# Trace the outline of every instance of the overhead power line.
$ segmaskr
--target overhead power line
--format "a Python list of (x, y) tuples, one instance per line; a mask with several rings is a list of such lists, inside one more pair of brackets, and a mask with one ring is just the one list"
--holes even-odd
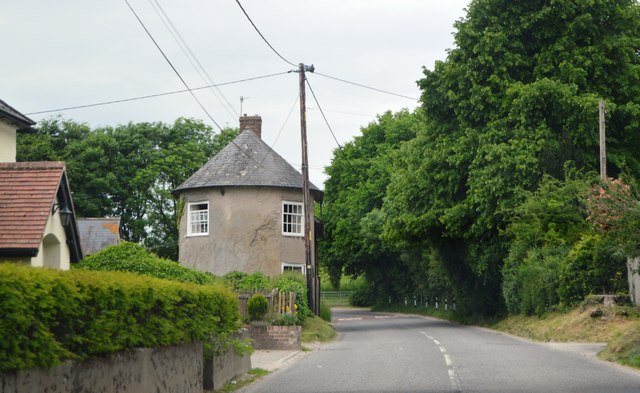
[(166, 55), (142, 21), (130, 4), (128, 0), (124, 0), (127, 5), (146, 33), (167, 62), (194, 99), (209, 118), (218, 128), (220, 131), (222, 128), (215, 120), (212, 116), (203, 105), (191, 89), (175, 67)]
[(284, 61), (290, 65), (295, 67), (299, 66), (288, 60), (281, 55), (269, 42), (260, 31), (248, 14), (242, 5), (239, 0), (236, 0), (236, 2), (244, 14), (256, 31), (273, 52)]
[(314, 74), (345, 83), (371, 90), (399, 97), (404, 98), (415, 101), (419, 101), (419, 99), (414, 97), (409, 96), (392, 92), (385, 90), (373, 87), (358, 83), (335, 77), (317, 72), (314, 72)]
[(331, 126), (328, 121), (320, 104), (309, 82), (308, 78), (305, 78), (306, 83), (319, 110), (327, 126), (343, 157), (347, 162), (349, 166), (356, 174), (361, 183), (371, 196), (376, 196), (368, 187), (364, 179), (361, 175), (360, 171), (354, 167), (348, 157), (344, 151), (344, 147), (340, 144), (335, 135)]
[[(187, 89), (182, 89), (173, 91), (154, 94), (107, 101), (81, 105), (65, 107), (62, 108), (30, 112), (24, 114), (29, 115), (34, 115), (58, 112), (70, 110), (80, 109), (114, 104), (159, 97), (170, 95), (185, 93), (190, 91)], [(284, 72), (274, 73), (261, 76), (242, 79), (213, 85), (209, 85), (192, 88), (190, 90), (195, 91), (216, 87), (240, 83), (250, 81), (272, 77), (287, 74), (290, 72), (286, 71)]]
[(213, 85), (215, 89), (209, 89), (212, 94), (232, 118), (237, 119), (240, 115), (230, 103), (221, 90), (215, 86), (215, 83), (212, 78), (197, 57), (169, 16), (161, 5), (158, 0), (149, 0), (150, 4), (185, 56), (189, 62), (205, 84)]

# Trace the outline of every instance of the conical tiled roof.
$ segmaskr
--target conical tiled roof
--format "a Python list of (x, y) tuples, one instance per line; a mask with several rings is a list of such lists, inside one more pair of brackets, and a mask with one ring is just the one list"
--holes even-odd
[[(223, 149), (211, 159), (182, 184), (173, 191), (177, 194), (189, 190), (202, 188), (221, 187), (258, 186), (302, 189), (302, 175), (292, 166), (261, 139), (252, 130), (245, 130)], [(314, 185), (310, 183), (310, 189), (316, 200), (321, 199), (322, 191)]]

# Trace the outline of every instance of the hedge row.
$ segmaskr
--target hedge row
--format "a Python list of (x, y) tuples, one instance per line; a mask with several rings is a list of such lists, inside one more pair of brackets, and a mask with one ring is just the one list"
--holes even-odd
[(0, 262), (0, 372), (37, 367), (52, 367), (67, 359), (81, 360), (118, 351), (139, 347), (157, 347), (198, 340), (205, 340), (205, 351), (209, 350), (207, 339), (234, 331), (238, 328), (239, 318), (236, 298), (232, 292), (220, 286), (198, 285), (168, 281), (122, 272), (96, 272), (76, 270), (64, 272)]
[(144, 247), (134, 243), (124, 242), (117, 245), (108, 247), (93, 255), (84, 258), (76, 267), (82, 269), (101, 271), (124, 271), (165, 279), (183, 282), (190, 282), (200, 284), (213, 284), (216, 279), (213, 275), (181, 266), (176, 262), (161, 258), (146, 250)]

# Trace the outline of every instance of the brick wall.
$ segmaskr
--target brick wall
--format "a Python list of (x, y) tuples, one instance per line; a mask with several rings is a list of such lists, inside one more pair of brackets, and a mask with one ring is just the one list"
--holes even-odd
[(249, 329), (254, 349), (267, 350), (301, 350), (301, 326), (271, 326), (251, 325)]

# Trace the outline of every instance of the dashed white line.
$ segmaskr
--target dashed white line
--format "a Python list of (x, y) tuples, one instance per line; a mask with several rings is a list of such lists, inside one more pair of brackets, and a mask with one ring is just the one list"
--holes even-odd
[(429, 339), (437, 345), (445, 360), (447, 367), (447, 371), (452, 389), (455, 392), (461, 392), (461, 385), (453, 361), (451, 357), (447, 352), (446, 348), (437, 340), (429, 335), (425, 332), (419, 332), (424, 336)]

